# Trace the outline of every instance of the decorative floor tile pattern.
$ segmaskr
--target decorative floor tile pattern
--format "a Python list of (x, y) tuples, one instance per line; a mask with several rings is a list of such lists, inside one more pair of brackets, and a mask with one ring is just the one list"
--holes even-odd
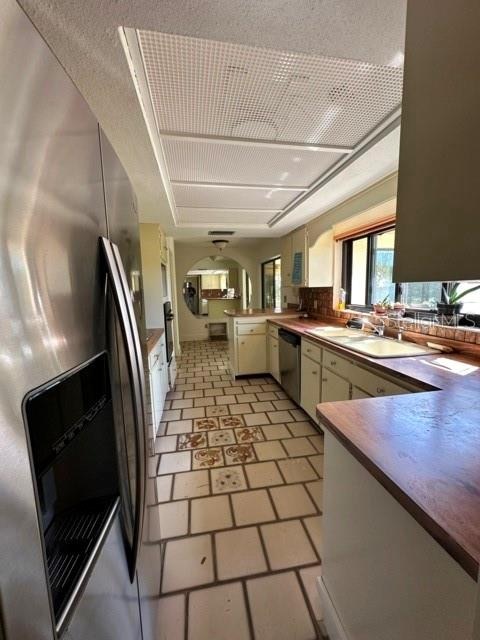
[(323, 453), (323, 438), (321, 432), (269, 376), (232, 379), (228, 371), (228, 347), (223, 341), (183, 343), (175, 390), (169, 393), (155, 443), (155, 455), (149, 459), (150, 475), (157, 475), (156, 488), (160, 522), (159, 527), (163, 560), (160, 609), (167, 628), (160, 629), (158, 638), (198, 640), (283, 640), (317, 640), (322, 638), (319, 622), (322, 614), (314, 580), (321, 572), (321, 528)]

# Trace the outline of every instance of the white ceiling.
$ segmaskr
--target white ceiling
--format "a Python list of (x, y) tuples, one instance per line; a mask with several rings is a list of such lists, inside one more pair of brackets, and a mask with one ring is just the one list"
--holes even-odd
[[(170, 234), (185, 239), (207, 233), (208, 223), (227, 224), (233, 215), (226, 203), (239, 201), (232, 218), (239, 225), (236, 235), (247, 237), (277, 236), (363, 188), (397, 168), (398, 134), (388, 135), (363, 156), (351, 162), (347, 168), (306, 200), (305, 192), (331, 165), (347, 156), (299, 146), (234, 144), (222, 138), (259, 138), (276, 141), (353, 147), (390, 109), (398, 89), (403, 48), (406, 0), (243, 0), (205, 0), (195, 3), (187, 0), (137, 1), (50, 0), (47, 4), (36, 0), (19, 0), (84, 95), (126, 167), (137, 194), (142, 221), (160, 221)], [(140, 30), (153, 58), (144, 62), (159, 131), (174, 134), (161, 140), (161, 155), (154, 147), (145, 120), (145, 106), (140, 104), (118, 33), (119, 26)], [(328, 100), (357, 102), (357, 111), (334, 127), (325, 116)], [(271, 70), (288, 70), (289, 100), (283, 100), (275, 93)], [(303, 202), (271, 228), (266, 223), (298, 197)], [(243, 102), (249, 117), (238, 119), (238, 104)], [(282, 116), (271, 124), (271, 106)], [(216, 186), (191, 186), (190, 182), (214, 182)], [(228, 87), (230, 102), (217, 102)], [(296, 187), (297, 191), (274, 190), (281, 185)], [(255, 72), (246, 81), (245, 66)], [(325, 78), (330, 78), (330, 93), (325, 91)], [(174, 206), (179, 226), (174, 225)], [(192, 219), (202, 226), (194, 229)], [(330, 61), (325, 57), (347, 59)], [(215, 52), (216, 61), (207, 57)]]

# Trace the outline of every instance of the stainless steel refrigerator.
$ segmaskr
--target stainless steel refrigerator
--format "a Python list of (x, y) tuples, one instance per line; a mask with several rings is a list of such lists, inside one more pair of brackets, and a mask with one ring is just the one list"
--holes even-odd
[(49, 640), (60, 637), (70, 640), (152, 640), (157, 634), (157, 607), (160, 584), (160, 551), (153, 481), (147, 474), (143, 349), (144, 327), (138, 223), (134, 195), (122, 166), (85, 101), (50, 50), (14, 0), (3, 0), (0, 6), (0, 614), (0, 638), (7, 640)]

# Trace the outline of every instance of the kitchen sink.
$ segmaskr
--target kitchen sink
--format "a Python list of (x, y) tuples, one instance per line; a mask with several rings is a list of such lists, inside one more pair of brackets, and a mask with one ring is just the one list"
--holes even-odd
[(375, 358), (385, 358), (410, 357), (437, 353), (429, 348), (408, 342), (398, 341), (393, 339), (362, 333), (358, 330), (352, 330), (347, 328), (337, 327), (327, 327), (309, 330), (308, 329), (307, 333), (356, 352)]

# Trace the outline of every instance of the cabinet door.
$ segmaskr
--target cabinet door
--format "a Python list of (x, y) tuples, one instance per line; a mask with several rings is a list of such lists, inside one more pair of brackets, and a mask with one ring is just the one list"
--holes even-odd
[(269, 371), (272, 376), (278, 381), (280, 380), (279, 359), (278, 344), (278, 339), (270, 335), (268, 337), (268, 345), (269, 367)]
[(291, 263), (293, 264), (295, 254), (300, 253), (302, 256), (301, 283), (296, 283), (297, 286), (305, 286), (306, 282), (306, 232), (305, 228), (302, 228), (292, 233)]
[(350, 398), (350, 383), (346, 380), (323, 367), (321, 391), (321, 402), (327, 402), (349, 400)]
[(359, 399), (373, 397), (363, 391), (359, 388), (355, 386), (352, 386), (351, 399)]
[(287, 235), (282, 238), (281, 253), (281, 283), (282, 287), (286, 287), (291, 285), (292, 257), (292, 235)]
[(301, 360), (301, 406), (316, 422), (316, 405), (320, 403), (321, 399), (321, 366), (306, 356), (302, 355)]
[(255, 335), (237, 336), (238, 365), (238, 372), (241, 376), (245, 374), (264, 373), (267, 371), (266, 334), (260, 335)]

